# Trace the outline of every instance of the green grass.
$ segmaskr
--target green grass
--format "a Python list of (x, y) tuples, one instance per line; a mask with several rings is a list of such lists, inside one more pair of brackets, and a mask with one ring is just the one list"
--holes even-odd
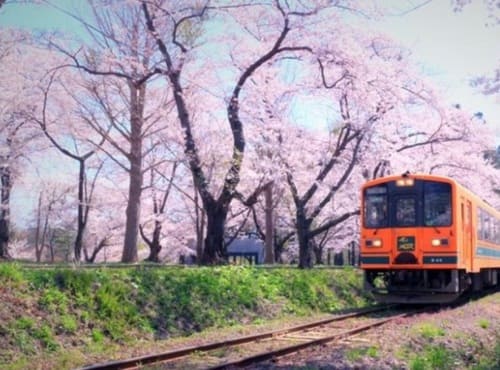
[(300, 315), (331, 312), (338, 309), (364, 306), (371, 303), (370, 298), (362, 293), (362, 274), (356, 269), (323, 269), (303, 270), (292, 268), (263, 268), (236, 266), (205, 268), (166, 267), (152, 268), (147, 267), (75, 269), (61, 267), (40, 269), (24, 268), (17, 264), (0, 263), (0, 276), (4, 281), (4, 289), (10, 295), (3, 297), (5, 309), (11, 315), (0, 327), (3, 335), (0, 339), (0, 368), (16, 369), (40, 356), (50, 363), (46, 367), (59, 367), (71, 360), (65, 354), (70, 347), (75, 353), (75, 362), (68, 367), (79, 367), (87, 354), (103, 354), (138, 340), (150, 341), (187, 335), (210, 328), (224, 327), (242, 322), (262, 322), (289, 314)]
[(437, 337), (443, 336), (446, 334), (445, 333), (444, 329), (438, 327), (430, 323), (421, 323), (423, 324), (419, 324), (413, 328), (413, 331), (416, 331), (418, 335), (427, 340), (431, 341)]
[(379, 357), (378, 348), (375, 346), (372, 346), (368, 347), (360, 347), (351, 349), (346, 352), (346, 357), (349, 361), (354, 363), (365, 357), (377, 358)]
[(489, 321), (486, 319), (480, 319), (478, 322), (479, 327), (484, 328), (482, 329), (487, 329), (490, 325)]
[(442, 345), (437, 346), (426, 346), (423, 352), (416, 355), (410, 360), (409, 366), (411, 370), (445, 370), (454, 368), (454, 359), (452, 353)]

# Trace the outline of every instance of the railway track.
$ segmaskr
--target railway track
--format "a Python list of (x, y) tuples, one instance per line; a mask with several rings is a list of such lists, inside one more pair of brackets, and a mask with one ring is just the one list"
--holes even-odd
[(246, 366), (296, 352), (307, 347), (320, 345), (329, 342), (346, 338), (385, 324), (393, 320), (416, 313), (418, 310), (392, 310), (395, 306), (382, 306), (374, 308), (332, 317), (311, 323), (273, 331), (221, 341), (160, 353), (93, 365), (82, 368), (81, 370), (122, 369), (137, 369), (154, 365), (154, 369), (232, 369)]

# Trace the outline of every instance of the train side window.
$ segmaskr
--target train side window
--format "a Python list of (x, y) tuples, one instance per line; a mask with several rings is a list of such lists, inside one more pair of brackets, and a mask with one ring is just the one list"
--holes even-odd
[(484, 239), (485, 235), (485, 222), (484, 211), (480, 208), (478, 208), (478, 229), (477, 233), (478, 235), (478, 239)]
[(483, 237), (485, 240), (489, 240), (490, 236), (490, 224), (489, 215), (487, 212), (483, 212), (484, 219), (483, 226), (483, 230), (484, 234)]
[(451, 197), (451, 186), (445, 183), (431, 182), (426, 182), (424, 186), (424, 210), (425, 226), (447, 226), (451, 225), (452, 220)]
[(494, 243), (498, 243), (498, 237), (499, 231), (498, 227), (498, 223), (492, 216), (492, 236), (491, 241)]

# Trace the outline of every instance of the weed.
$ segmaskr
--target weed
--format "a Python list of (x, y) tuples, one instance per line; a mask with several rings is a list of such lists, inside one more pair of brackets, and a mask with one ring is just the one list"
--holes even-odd
[(437, 337), (446, 335), (444, 329), (438, 327), (430, 323), (421, 323), (423, 324), (419, 324), (416, 328), (417, 334), (426, 339), (431, 341)]
[(426, 353), (426, 357), (432, 369), (450, 369), (453, 367), (452, 356), (450, 352), (443, 346), (432, 347), (427, 349)]
[(23, 274), (18, 264), (12, 263), (3, 263), (1, 264), (0, 265), (0, 280), (4, 283), (8, 282), (13, 283), (19, 283), (23, 281), (24, 279)]
[(42, 295), (39, 301), (40, 306), (50, 312), (66, 313), (68, 310), (68, 297), (62, 292), (58, 289), (54, 287), (48, 287)]
[(349, 361), (354, 362), (356, 362), (363, 358), (367, 356), (373, 358), (377, 358), (379, 357), (378, 352), (378, 348), (374, 346), (369, 346), (371, 347), (365, 347), (355, 348), (351, 349), (346, 352), (346, 357)]
[(35, 346), (31, 334), (35, 326), (35, 321), (28, 317), (22, 317), (10, 323), (6, 329), (6, 333), (11, 339), (11, 341), (20, 352), (29, 355), (36, 353)]
[(91, 289), (94, 278), (88, 271), (76, 271), (65, 269), (61, 270), (56, 270), (54, 276), (54, 283), (62, 290), (67, 290), (74, 294), (78, 292), (81, 295), (88, 295)]
[(60, 325), (64, 332), (71, 334), (75, 333), (77, 331), (78, 325), (77, 321), (74, 316), (70, 315), (62, 315), (60, 318)]
[(426, 362), (425, 358), (417, 356), (418, 357), (414, 357), (410, 362), (409, 366), (410, 370), (426, 370)]
[(440, 346), (426, 346), (423, 352), (418, 354), (411, 359), (409, 364), (410, 370), (417, 370), (438, 369), (440, 370), (453, 369), (454, 365), (452, 353), (443, 346), (439, 345)]
[(18, 331), (16, 332), (11, 334), (12, 339), (15, 345), (19, 350), (22, 353), (28, 355), (34, 355), (36, 352), (36, 350), (34, 342), (29, 332), (22, 331)]
[(91, 337), (92, 335), (92, 340), (96, 343), (101, 343), (104, 339), (104, 335), (101, 331), (97, 329), (93, 329), (92, 332)]
[(500, 337), (498, 337), (494, 348), (483, 355), (475, 366), (472, 367), (473, 370), (481, 370), (500, 369)]
[(480, 319), (478, 322), (478, 324), (481, 328), (486, 329), (488, 328), (490, 324), (488, 320), (486, 319)]
[(35, 322), (33, 318), (23, 316), (15, 321), (13, 325), (16, 329), (24, 330), (28, 330), (32, 329), (35, 325)]
[(45, 348), (49, 351), (55, 351), (59, 346), (57, 342), (55, 341), (54, 336), (52, 332), (52, 329), (47, 325), (45, 324), (38, 328), (33, 331), (33, 337), (39, 340)]

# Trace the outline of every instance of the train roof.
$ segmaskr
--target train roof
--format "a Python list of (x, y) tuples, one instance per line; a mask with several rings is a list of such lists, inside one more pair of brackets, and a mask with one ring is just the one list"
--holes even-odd
[(438, 175), (419, 173), (411, 173), (407, 172), (399, 175), (391, 175), (374, 179), (368, 181), (363, 184), (363, 188), (366, 187), (388, 182), (398, 180), (402, 178), (410, 178), (424, 180), (431, 180), (444, 182), (453, 183), (460, 186), (457, 181), (450, 177)]

